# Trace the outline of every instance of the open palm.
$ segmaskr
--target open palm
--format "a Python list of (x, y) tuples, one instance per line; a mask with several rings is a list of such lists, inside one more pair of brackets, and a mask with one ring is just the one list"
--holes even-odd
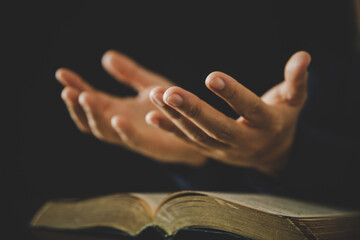
[[(169, 87), (173, 84), (165, 78), (141, 67), (131, 59), (124, 55), (114, 51), (109, 51), (103, 55), (102, 64), (106, 71), (119, 81), (132, 87), (139, 92), (137, 96), (123, 98), (111, 95), (93, 88), (77, 74), (70, 70), (62, 68), (56, 72), (56, 77), (65, 87), (62, 93), (62, 97), (74, 122), (81, 131), (92, 134), (100, 140), (114, 144), (120, 145), (160, 161), (171, 162), (186, 163), (192, 165), (200, 165), (205, 162), (205, 157), (199, 153), (194, 146), (183, 141), (172, 134), (161, 129), (153, 127), (146, 123), (145, 119), (145, 115), (156, 108), (150, 101), (148, 96), (151, 89), (155, 86)], [(163, 117), (158, 111), (153, 113)]]
[(157, 87), (150, 92), (150, 98), (159, 111), (168, 118), (158, 117), (151, 113), (147, 115), (147, 119), (163, 129), (175, 134), (186, 142), (191, 143), (205, 156), (234, 166), (251, 167), (270, 175), (275, 175), (282, 171), (287, 164), (288, 154), (293, 142), (296, 130), (298, 116), (305, 103), (307, 94), (307, 68), (310, 64), (311, 58), (307, 52), (299, 51), (288, 60), (284, 70), (284, 80), (264, 94), (261, 98), (230, 76), (221, 72), (212, 72), (205, 81), (207, 87), (230, 105), (239, 117), (235, 119), (226, 116), (192, 93), (177, 86), (173, 86), (169, 88)]

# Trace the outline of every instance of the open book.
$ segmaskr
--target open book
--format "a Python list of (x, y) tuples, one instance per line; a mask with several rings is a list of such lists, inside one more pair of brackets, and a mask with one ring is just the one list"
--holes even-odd
[(71, 230), (104, 227), (115, 229), (129, 235), (136, 236), (149, 227), (154, 227), (167, 237), (176, 235), (179, 230), (189, 228), (218, 230), (253, 239), (275, 239), (279, 240), (316, 239), (360, 239), (360, 212), (323, 206), (311, 203), (269, 195), (209, 192), (182, 191), (170, 194), (164, 193), (121, 193), (88, 199), (76, 200), (65, 200), (51, 201), (44, 204), (34, 216), (31, 222), (31, 227), (48, 229)]

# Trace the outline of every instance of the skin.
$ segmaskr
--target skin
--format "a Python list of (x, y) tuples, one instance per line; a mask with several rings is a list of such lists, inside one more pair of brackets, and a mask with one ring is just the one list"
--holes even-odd
[[(294, 54), (289, 60), (284, 69), (284, 80), (266, 92), (263, 96), (259, 97), (231, 77), (221, 72), (213, 72), (205, 80), (206, 87), (228, 103), (239, 116), (237, 119), (232, 119), (224, 115), (190, 92), (178, 87), (157, 87), (152, 90), (149, 97), (159, 110), (166, 118), (156, 112), (147, 113), (146, 122), (172, 133), (195, 147), (203, 155), (234, 166), (251, 167), (269, 175), (276, 175), (282, 171), (287, 164), (289, 151), (293, 142), (298, 118), (306, 100), (307, 94), (306, 86), (308, 77), (307, 69), (312, 57), (306, 52), (301, 51)], [(360, 36), (360, 0), (354, 0), (354, 5), (358, 30), (358, 36)]]
[(158, 74), (153, 73), (138, 65), (135, 61), (120, 53), (113, 51), (108, 51), (103, 55), (102, 64), (106, 71), (121, 83), (129, 85), (139, 92), (136, 97), (124, 98), (113, 96), (95, 89), (78, 75), (70, 70), (62, 68), (56, 72), (56, 77), (65, 87), (61, 94), (71, 116), (77, 126), (81, 131), (92, 134), (100, 140), (119, 145), (140, 153), (153, 159), (169, 163), (182, 163), (194, 166), (202, 166), (208, 157), (235, 166), (251, 167), (269, 175), (276, 175), (283, 169), (287, 161), (287, 154), (293, 142), (298, 117), (306, 99), (307, 68), (311, 60), (310, 55), (303, 51), (295, 53), (289, 60), (285, 67), (284, 74), (284, 81), (272, 88), (260, 98), (233, 78), (221, 72), (212, 72), (206, 79), (205, 83), (206, 87), (228, 103), (240, 117), (236, 119), (229, 118), (190, 92), (177, 86)]
[[(212, 91), (229, 104), (239, 116), (236, 120), (224, 115), (190, 92), (174, 85), (171, 81), (142, 67), (133, 60), (122, 54), (115, 51), (107, 51), (102, 58), (102, 64), (105, 70), (122, 84), (126, 84), (134, 88), (139, 94), (134, 97), (123, 98), (111, 95), (93, 88), (77, 74), (68, 69), (61, 68), (56, 73), (57, 80), (65, 86), (61, 95), (74, 122), (82, 132), (91, 134), (103, 141), (122, 146), (156, 160), (169, 163), (182, 163), (199, 167), (206, 163), (206, 158), (212, 158), (234, 166), (251, 167), (269, 175), (276, 175), (283, 170), (287, 162), (287, 155), (291, 147), (294, 138), (298, 116), (306, 100), (307, 68), (311, 60), (310, 54), (302, 51), (295, 53), (289, 60), (284, 69), (284, 80), (259, 97), (233, 78), (221, 72), (213, 72), (206, 79), (205, 84), (208, 89)], [(360, 33), (360, 0), (353, 0), (357, 19), (358, 33)]]
[(93, 88), (77, 74), (70, 70), (62, 68), (57, 70), (56, 75), (57, 80), (65, 86), (61, 95), (73, 120), (80, 131), (91, 134), (103, 141), (122, 146), (154, 159), (165, 162), (178, 163), (185, 163), (194, 166), (202, 165), (207, 159), (202, 155), (191, 145), (182, 141), (173, 135), (161, 129), (150, 126), (145, 122), (145, 115), (150, 111), (156, 108), (150, 101), (148, 97), (150, 90), (155, 86), (169, 87), (173, 84), (163, 77), (147, 70), (141, 67), (135, 62), (123, 54), (113, 51), (107, 51), (102, 58), (102, 64), (105, 70), (117, 80), (121, 83), (126, 84), (132, 87), (138, 92), (138, 96), (123, 98), (111, 95)]
[(229, 118), (190, 92), (178, 87), (171, 87), (167, 89), (160, 87), (154, 88), (150, 93), (150, 99), (167, 118), (161, 118), (152, 112), (147, 115), (147, 121), (174, 134), (195, 146), (203, 155), (231, 165), (251, 167), (270, 175), (275, 175), (281, 171), (287, 162), (287, 155), (294, 138), (298, 116), (305, 102), (307, 94), (306, 85), (308, 76), (307, 68), (310, 63), (310, 55), (305, 52), (298, 52), (291, 57), (286, 66), (284, 72), (285, 80), (268, 91), (260, 98), (233, 78), (221, 72), (213, 72), (207, 78), (205, 83), (208, 88), (228, 103), (239, 116), (237, 119)]

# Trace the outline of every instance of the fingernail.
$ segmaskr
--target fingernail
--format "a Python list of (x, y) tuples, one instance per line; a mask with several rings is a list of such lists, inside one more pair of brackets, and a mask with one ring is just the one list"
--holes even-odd
[(152, 97), (152, 98), (155, 102), (156, 104), (162, 107), (166, 104), (163, 103), (162, 96), (161, 94), (154, 94)]
[(183, 102), (183, 98), (178, 94), (174, 93), (167, 97), (167, 99), (166, 99), (169, 104), (175, 107), (176, 107), (180, 106)]
[(225, 86), (225, 83), (221, 78), (217, 77), (213, 79), (210, 82), (210, 86), (214, 89), (218, 90), (222, 90)]

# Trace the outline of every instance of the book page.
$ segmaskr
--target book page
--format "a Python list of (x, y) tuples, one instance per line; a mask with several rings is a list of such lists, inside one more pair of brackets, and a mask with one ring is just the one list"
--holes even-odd
[(325, 206), (318, 204), (277, 196), (272, 195), (252, 194), (232, 193), (210, 192), (201, 192), (204, 194), (218, 198), (219, 198), (254, 209), (269, 213), (283, 216), (296, 217), (316, 217), (337, 216), (355, 214), (353, 211)]
[(163, 201), (170, 193), (132, 193), (130, 194), (146, 201), (149, 205), (152, 211), (152, 215), (153, 217), (156, 211)]
[(44, 227), (62, 229), (75, 229), (99, 227), (112, 227), (131, 234), (137, 234), (145, 227), (150, 224), (153, 218), (148, 202), (147, 204), (142, 198), (129, 194), (123, 193), (121, 194), (115, 194), (85, 199), (68, 199), (49, 201), (36, 213), (31, 221), (31, 226), (38, 227)]

